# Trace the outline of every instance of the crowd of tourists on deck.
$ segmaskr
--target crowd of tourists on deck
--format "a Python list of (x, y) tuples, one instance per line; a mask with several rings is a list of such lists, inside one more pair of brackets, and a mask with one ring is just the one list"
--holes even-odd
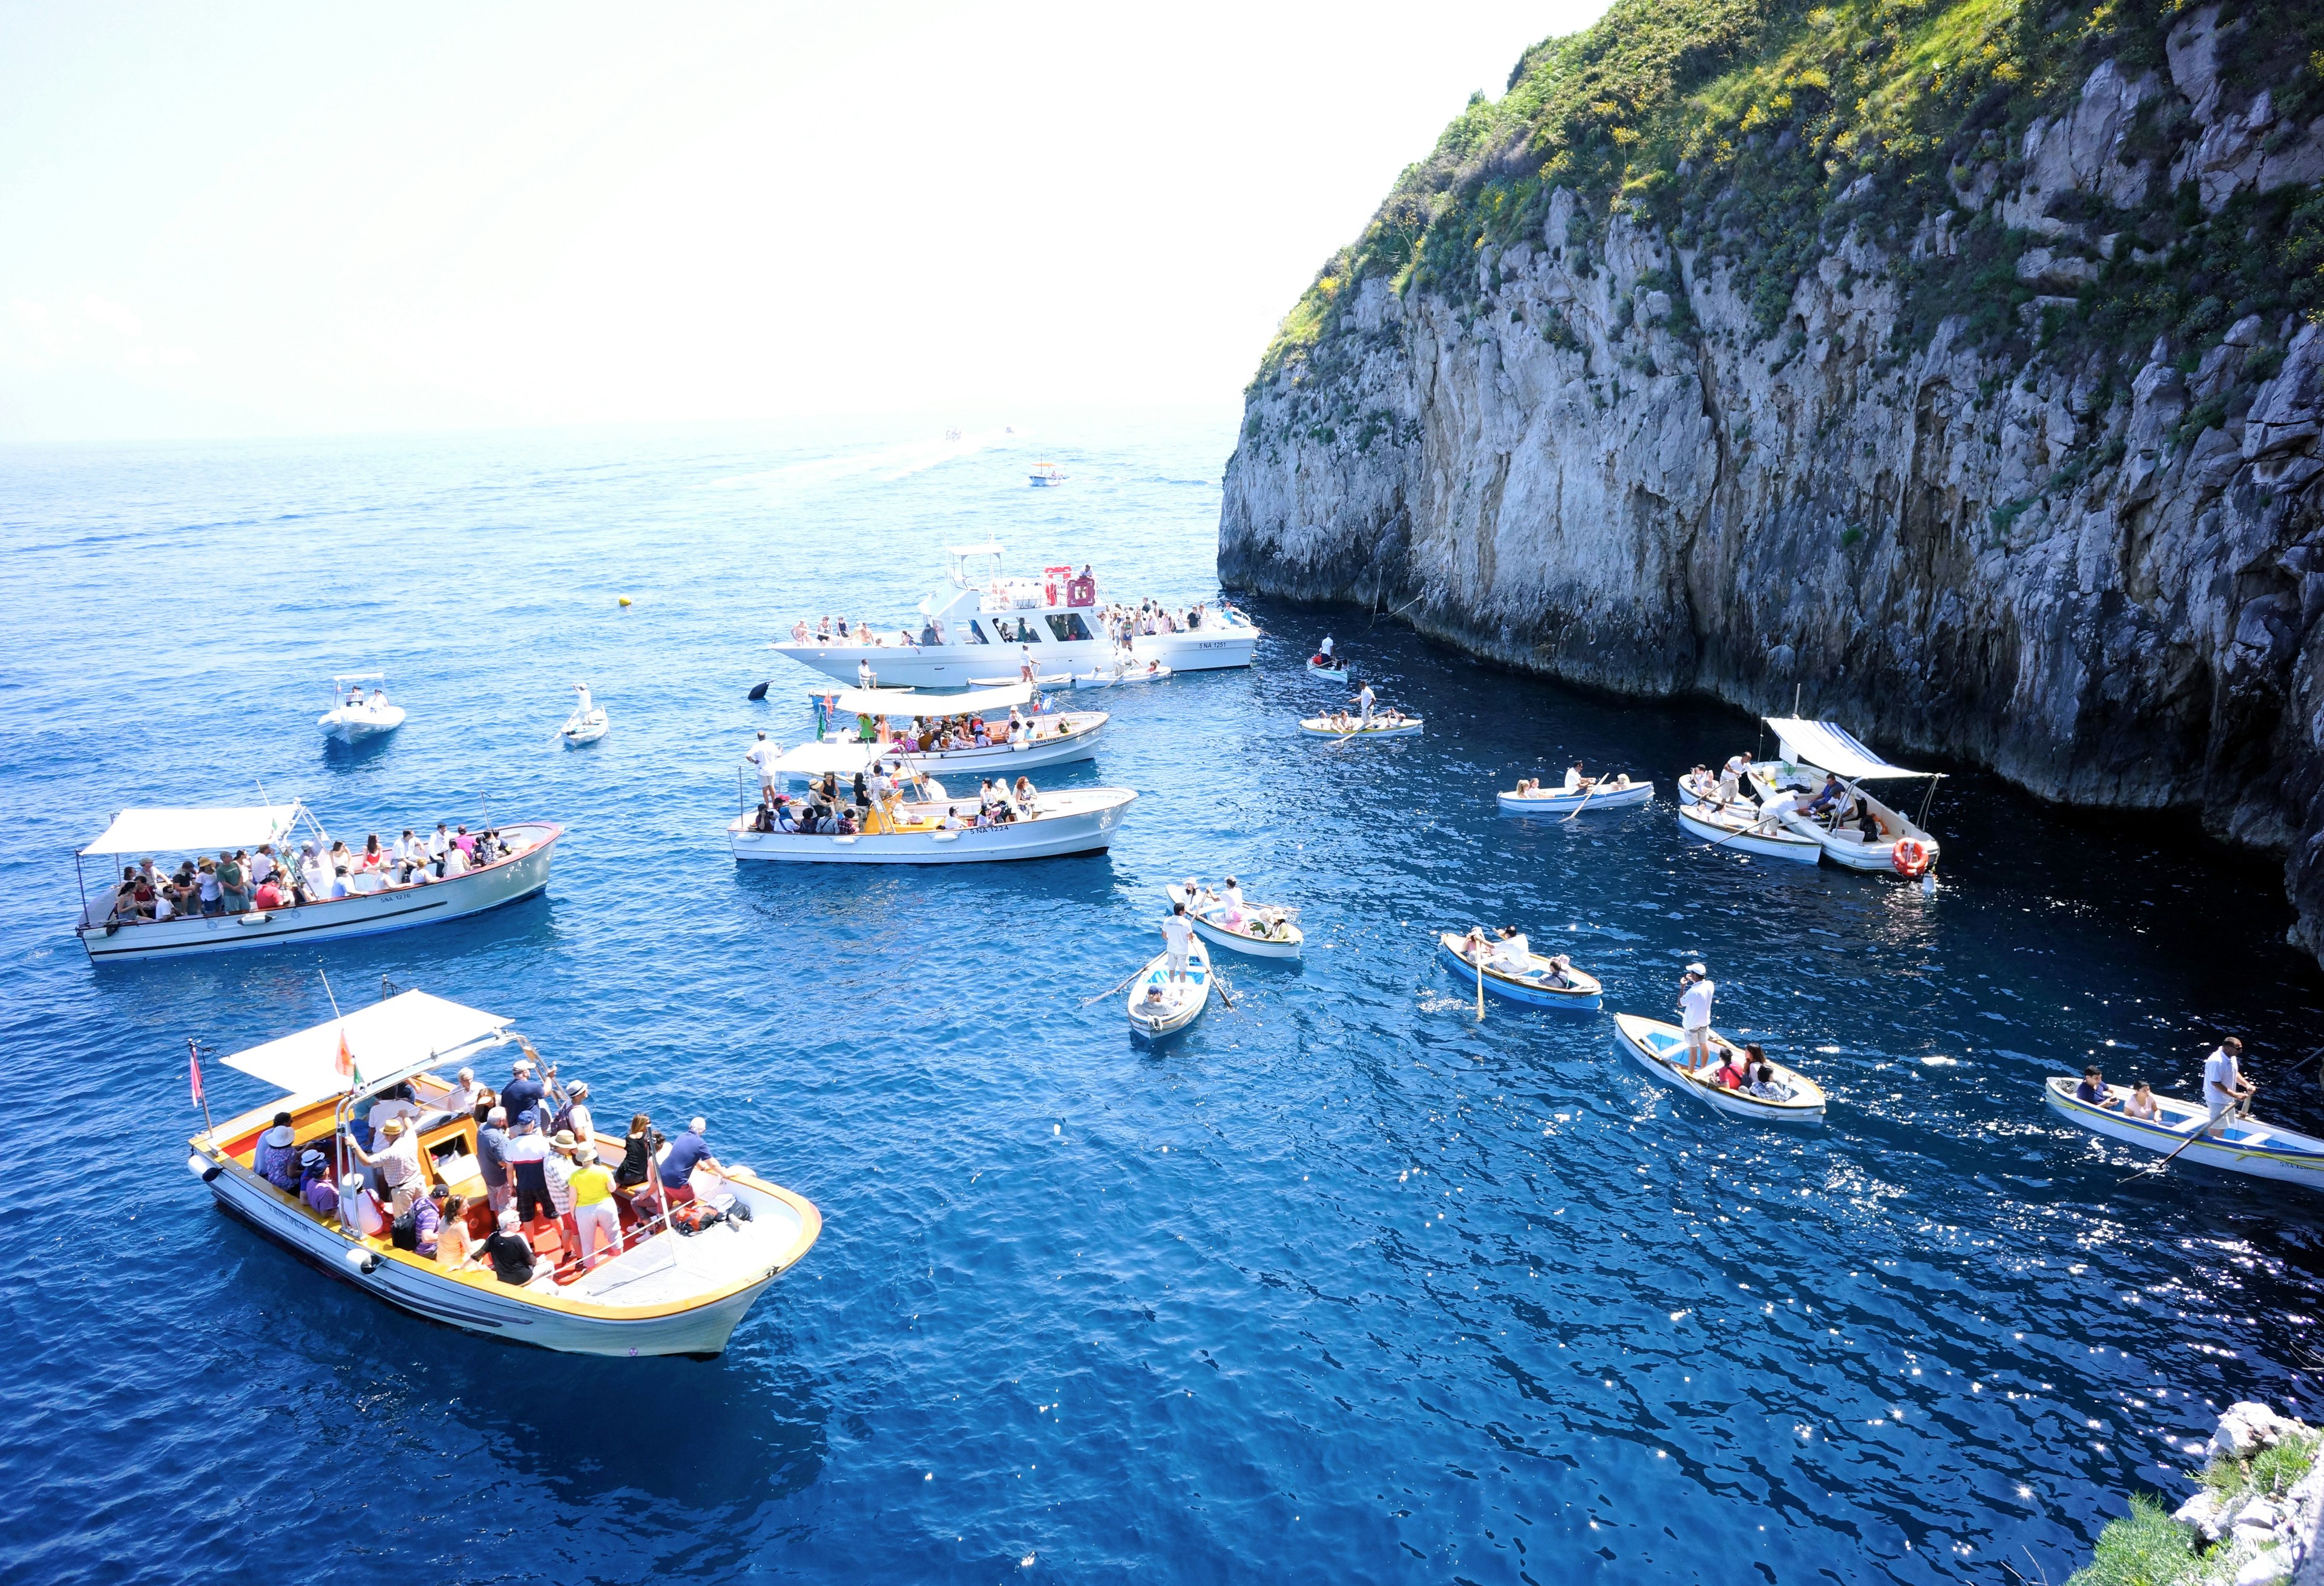
[[(764, 782), (752, 828), (761, 833), (835, 835), (874, 834), (927, 829), (955, 831), (989, 828), (1035, 817), (1039, 814), (1038, 791), (1028, 777), (982, 779), (976, 800), (953, 799), (941, 782), (914, 769), (881, 761), (844, 784), (834, 771), (810, 782), (806, 795), (797, 800)], [(903, 795), (908, 787), (919, 796), (908, 806)]]
[(522, 852), (525, 845), (490, 827), (477, 833), (439, 822), (432, 834), (422, 837), (409, 828), (387, 845), (374, 833), (359, 851), (318, 834), (292, 853), (288, 842), (219, 852), (215, 857), (184, 858), (174, 871), (162, 871), (150, 856), (124, 869), (114, 894), (108, 923), (131, 924), (195, 916), (221, 916), (261, 912), (450, 881)]
[(1032, 742), (1040, 739), (1065, 736), (1075, 730), (1074, 724), (1058, 716), (1045, 721), (1037, 716), (1026, 716), (1012, 705), (1006, 726), (997, 729), (980, 714), (936, 717), (915, 716), (906, 729), (890, 740), (897, 752), (907, 754), (951, 752)]
[[(1220, 627), (1238, 613), (1231, 603), (1222, 602), (1215, 612), (1206, 601), (1179, 609), (1148, 596), (1134, 605), (1120, 603), (1095, 604), (1095, 579), (1086, 566), (1078, 576), (1046, 586), (1047, 604), (1025, 607), (1026, 612), (1064, 611), (1087, 613), (1093, 627), (1121, 647), (1139, 637), (1187, 632)], [(793, 622), (788, 634), (795, 644), (920, 647), (958, 643), (980, 644), (991, 642), (974, 622), (950, 624), (933, 615), (926, 617), (917, 636), (908, 630), (875, 631), (867, 621), (826, 613), (811, 624), (805, 617)], [(994, 625), (1003, 641), (1040, 637), (1013, 609)], [(1084, 632), (1070, 637), (1096, 637)]]
[[(449, 1091), (425, 1103), (410, 1082), (383, 1091), (336, 1136), (326, 1131), (300, 1142), (291, 1112), (278, 1112), (255, 1144), (252, 1166), (259, 1176), (318, 1214), (366, 1236), (382, 1238), (449, 1271), (488, 1269), (503, 1283), (567, 1282), (671, 1223), (688, 1229), (707, 1220), (691, 1183), (697, 1168), (720, 1176), (727, 1171), (709, 1150), (706, 1120), (696, 1117), (674, 1139), (667, 1138), (645, 1113), (633, 1114), (618, 1160), (600, 1151), (586, 1083), (560, 1083), (556, 1065), (542, 1068), (528, 1044), (497, 1093), (464, 1067)], [(474, 1155), (464, 1130), (447, 1152), (442, 1130), (466, 1122), (474, 1124)]]

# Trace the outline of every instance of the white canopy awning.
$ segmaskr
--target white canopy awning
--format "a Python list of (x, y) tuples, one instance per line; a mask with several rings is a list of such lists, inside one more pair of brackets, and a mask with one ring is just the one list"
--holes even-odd
[(1765, 718), (1767, 725), (1775, 731), (1785, 760), (1838, 774), (1851, 780), (1885, 778), (1906, 778), (1941, 775), (1896, 766), (1886, 761), (1838, 724), (1794, 718)]
[(505, 1028), (510, 1020), (418, 991), (409, 991), (330, 1021), (227, 1056), (225, 1064), (303, 1099), (339, 1094), (350, 1088), (350, 1080), (337, 1072), (337, 1055), (343, 1032), (359, 1078), (367, 1088), (388, 1084), (465, 1053)]
[(101, 835), (79, 852), (88, 856), (162, 853), (178, 853), (253, 847), (264, 843), (280, 842), (290, 832), (302, 807), (295, 801), (290, 805), (240, 807), (131, 809), (121, 812)]
[(836, 695), (837, 708), (844, 713), (899, 717), (967, 715), (1002, 711), (1031, 702), (1035, 691), (1032, 686), (1020, 681), (953, 694), (939, 694), (905, 688), (844, 688), (811, 691), (810, 699)]
[(989, 539), (984, 544), (971, 546), (958, 546), (948, 548), (948, 554), (955, 558), (964, 558), (984, 556), (1001, 556), (1004, 549), (996, 541)]
[(851, 740), (838, 742), (807, 742), (785, 752), (775, 763), (778, 774), (796, 779), (810, 779), (832, 773), (846, 778), (868, 770), (873, 761), (886, 752), (884, 746)]

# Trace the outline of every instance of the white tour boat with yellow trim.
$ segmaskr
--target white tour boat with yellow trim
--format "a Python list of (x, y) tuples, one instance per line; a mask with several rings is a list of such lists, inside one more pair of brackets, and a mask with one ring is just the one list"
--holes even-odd
[[(1821, 1123), (1829, 1099), (1821, 1086), (1804, 1075), (1769, 1058), (1778, 1088), (1788, 1094), (1763, 1096), (1722, 1086), (1715, 1078), (1716, 1061), (1690, 1074), (1685, 1068), (1686, 1041), (1681, 1027), (1626, 1013), (1616, 1013), (1614, 1022), (1621, 1046), (1650, 1075), (1727, 1114), (1775, 1123)], [(1714, 1056), (1731, 1054), (1738, 1065), (1745, 1061), (1741, 1047), (1713, 1031), (1711, 1037)]]
[(937, 864), (1001, 862), (1105, 853), (1124, 814), (1139, 795), (1126, 788), (1093, 788), (1040, 793), (1030, 810), (1000, 825), (978, 825), (979, 803), (973, 790), (966, 799), (897, 801), (890, 811), (874, 807), (862, 829), (853, 832), (817, 833), (761, 830), (756, 811), (745, 813), (727, 826), (734, 859), (798, 863)]
[(2324, 1190), (2324, 1140), (2283, 1127), (2232, 1116), (2224, 1118), (2217, 1130), (2195, 1139), (2209, 1118), (2209, 1109), (2201, 1103), (2156, 1094), (2158, 1118), (2148, 1120), (2131, 1118), (2120, 1108), (2132, 1098), (2129, 1087), (2108, 1084), (2106, 1097), (2116, 1104), (2110, 1108), (2080, 1099), (2075, 1078), (2053, 1075), (2044, 1083), (2045, 1100), (2053, 1111), (2083, 1130), (2159, 1153), (2178, 1153), (2179, 1161)]
[(1241, 905), (1238, 910), (1207, 887), (1190, 888), (1174, 883), (1165, 886), (1165, 895), (1172, 904), (1185, 903), (1194, 932), (1211, 942), (1248, 955), (1280, 959), (1300, 958), (1305, 938), (1295, 909), (1268, 905)]
[[(330, 839), (302, 803), (277, 807), (124, 809), (98, 837), (76, 853), (82, 904), (75, 932), (93, 962), (127, 961), (343, 938), (460, 918), (532, 897), (545, 890), (561, 826), (547, 822), (512, 823), (493, 827), (507, 848), (504, 855), (456, 874), (398, 886), (383, 870), (353, 874), (349, 896), (257, 907), (254, 882), (249, 905), (214, 915), (194, 913), (160, 920), (124, 904), (121, 888), (136, 884), (143, 865), (132, 863), (117, 881), (109, 875), (111, 865), (126, 858), (180, 855), (194, 860), (272, 844), (287, 871), (300, 862), (289, 850), (302, 825), (317, 854), (327, 854)], [(108, 874), (93, 891), (84, 861), (106, 859)], [(166, 857), (152, 874), (167, 875)]]
[[(392, 733), (406, 721), (405, 708), (390, 703), (383, 688), (384, 672), (368, 672), (334, 676), (332, 706), (318, 719), (318, 725), (328, 739), (350, 745)], [(367, 683), (374, 686), (367, 694), (363, 686)]]
[[(718, 1354), (758, 1296), (816, 1242), (821, 1215), (807, 1199), (731, 1164), (722, 1176), (699, 1168), (687, 1187), (693, 1199), (724, 1213), (697, 1232), (680, 1232), (651, 1185), (616, 1203), (620, 1250), (586, 1269), (555, 1223), (542, 1222), (526, 1239), (537, 1253), (533, 1277), (521, 1285), (502, 1281), (490, 1265), (456, 1271), (397, 1244), (362, 1185), (345, 1131), (368, 1102), (400, 1084), (411, 1084), (418, 1106), (422, 1176), (486, 1209), (466, 1219), (472, 1236), (485, 1237), (492, 1222), (477, 1159), (478, 1121), (441, 1109), (451, 1084), (442, 1076), (512, 1041), (530, 1053), (505, 1019), (416, 991), (410, 991), (225, 1058), (226, 1065), (289, 1093), (192, 1136), (188, 1166), (227, 1212), (313, 1264), (402, 1311), (475, 1333), (567, 1352), (624, 1357)], [(307, 1149), (323, 1153), (325, 1175), (347, 1195), (329, 1213), (263, 1176), (259, 1155), (280, 1114), (289, 1113), (292, 1165)], [(619, 1165), (625, 1141), (599, 1131), (593, 1141), (602, 1166)]]
[[(873, 738), (868, 741), (840, 733), (785, 752), (777, 768), (786, 777), (807, 779), (835, 772), (845, 779), (878, 761), (905, 761), (927, 774), (1019, 775), (1038, 768), (1093, 758), (1096, 743), (1111, 716), (1102, 711), (1037, 711), (1018, 716), (1021, 725), (1012, 729), (1008, 713), (1034, 705), (1036, 690), (1021, 681), (954, 695), (896, 688), (839, 689), (809, 696), (824, 705), (826, 719), (870, 718)], [(983, 719), (991, 742), (948, 748), (931, 748), (936, 724), (954, 718)]]
[[(852, 636), (819, 637), (801, 627), (770, 648), (804, 666), (843, 681), (858, 681), (860, 667), (867, 664), (879, 683), (916, 687), (956, 688), (1001, 674), (1019, 675), (1028, 657), (1042, 679), (1110, 665), (1116, 644), (1107, 632), (1094, 577), (1065, 566), (1050, 567), (1038, 578), (1001, 575), (1002, 546), (990, 542), (949, 549), (946, 587), (920, 603), (918, 629), (872, 633), (868, 643)], [(1137, 635), (1130, 642), (1139, 661), (1156, 660), (1180, 672), (1249, 666), (1260, 632), (1232, 607), (1203, 604), (1193, 608), (1200, 621), (1173, 632)]]
[[(1860, 871), (1890, 871), (1916, 878), (1934, 866), (1941, 852), (1937, 840), (1919, 823), (1865, 791), (1863, 782), (1886, 779), (1928, 779), (1921, 817), (1923, 822), (1942, 774), (1913, 770), (1886, 762), (1836, 723), (1772, 717), (1765, 719), (1778, 737), (1780, 758), (1750, 766), (1751, 788), (1791, 832), (1817, 843), (1822, 855), (1843, 866)], [(1834, 808), (1821, 815), (1798, 807), (1816, 797), (1829, 777), (1836, 778), (1842, 795)]]
[(1190, 941), (1187, 967), (1181, 978), (1174, 979), (1168, 974), (1167, 952), (1157, 955), (1132, 980), (1128, 994), (1125, 1010), (1133, 1033), (1152, 1039), (1173, 1034), (1190, 1026), (1207, 1006), (1213, 982), (1207, 951), (1200, 938)]

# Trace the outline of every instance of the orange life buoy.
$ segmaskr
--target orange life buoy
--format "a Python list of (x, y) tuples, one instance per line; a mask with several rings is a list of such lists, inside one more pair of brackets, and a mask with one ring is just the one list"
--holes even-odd
[(1908, 837), (1899, 839), (1892, 847), (1892, 865), (1898, 873), (1907, 877), (1917, 877), (1930, 867), (1930, 851), (1927, 844), (1917, 839)]

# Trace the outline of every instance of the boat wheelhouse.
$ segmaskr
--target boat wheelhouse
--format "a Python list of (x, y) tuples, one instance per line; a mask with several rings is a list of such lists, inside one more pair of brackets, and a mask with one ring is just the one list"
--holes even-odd
[[(134, 883), (142, 866), (132, 862), (119, 880), (111, 879), (111, 866), (130, 857), (183, 856), (195, 860), (217, 853), (275, 845), (286, 871), (297, 863), (288, 846), (305, 830), (319, 854), (328, 850), (328, 836), (302, 802), (274, 807), (124, 809), (99, 836), (75, 854), (81, 905), (75, 930), (92, 962), (140, 960), (268, 946), (289, 941), (313, 943), (459, 919), (543, 892), (562, 827), (549, 822), (520, 822), (495, 826), (508, 852), (459, 874), (398, 887), (377, 870), (351, 876), (349, 896), (214, 914), (186, 914), (161, 920), (120, 910), (119, 887)], [(87, 862), (106, 860), (107, 875), (93, 883)]]
[[(1914, 877), (1932, 869), (1939, 858), (1940, 845), (1923, 825), (1942, 773), (1914, 770), (1889, 764), (1836, 723), (1771, 717), (1765, 720), (1777, 736), (1781, 758), (1751, 765), (1749, 777), (1763, 805), (1790, 793), (1786, 806), (1795, 806), (1822, 788), (1827, 776), (1837, 778), (1845, 796), (1837, 809), (1820, 816), (1797, 807), (1779, 807), (1777, 818), (1790, 832), (1816, 842), (1822, 855), (1845, 867), (1861, 871), (1890, 871)], [(1917, 822), (1866, 791), (1861, 784), (1876, 779), (1927, 779), (1928, 786)], [(1854, 816), (1860, 802), (1869, 830)]]
[[(443, 1109), (452, 1086), (443, 1075), (510, 1045), (530, 1056), (532, 1051), (506, 1019), (413, 990), (226, 1057), (226, 1065), (270, 1083), (285, 1095), (193, 1135), (187, 1166), (229, 1213), (312, 1264), (401, 1311), (482, 1335), (567, 1352), (622, 1357), (658, 1355), (715, 1356), (768, 1285), (805, 1255), (820, 1233), (820, 1213), (808, 1200), (733, 1165), (722, 1175), (699, 1167), (682, 1193), (660, 1194), (656, 1173), (639, 1192), (616, 1195), (616, 1252), (586, 1266), (553, 1219), (523, 1234), (536, 1253), (535, 1276), (521, 1285), (503, 1281), (490, 1266), (456, 1270), (396, 1242), (372, 1197), (357, 1188), (340, 1197), (337, 1186), (362, 1184), (347, 1139), (372, 1100), (408, 1083), (416, 1102), (422, 1178), (468, 1201), (467, 1229), (479, 1240), (492, 1231), (492, 1213), (478, 1164), (479, 1126), (474, 1115)], [(333, 1189), (329, 1212), (262, 1174), (257, 1152), (279, 1113), (289, 1113), (292, 1152), (318, 1151)], [(590, 1143), (605, 1166), (621, 1162), (625, 1140), (598, 1131)], [(722, 1213), (697, 1231), (682, 1231), (700, 1217), (670, 1213), (691, 1202)]]
[[(835, 679), (861, 685), (865, 669), (875, 685), (959, 689), (977, 679), (1019, 677), (1028, 659), (1042, 680), (1112, 666), (1116, 647), (1107, 632), (1094, 576), (1063, 564), (1046, 567), (1039, 577), (1003, 575), (1001, 544), (953, 547), (947, 553), (946, 586), (919, 604), (918, 629), (872, 633), (868, 642), (853, 636), (819, 637), (800, 628), (771, 647), (776, 652)], [(1130, 647), (1138, 662), (1157, 661), (1178, 672), (1248, 667), (1260, 634), (1246, 617), (1223, 606), (1202, 608), (1199, 624), (1171, 632), (1135, 635)]]

